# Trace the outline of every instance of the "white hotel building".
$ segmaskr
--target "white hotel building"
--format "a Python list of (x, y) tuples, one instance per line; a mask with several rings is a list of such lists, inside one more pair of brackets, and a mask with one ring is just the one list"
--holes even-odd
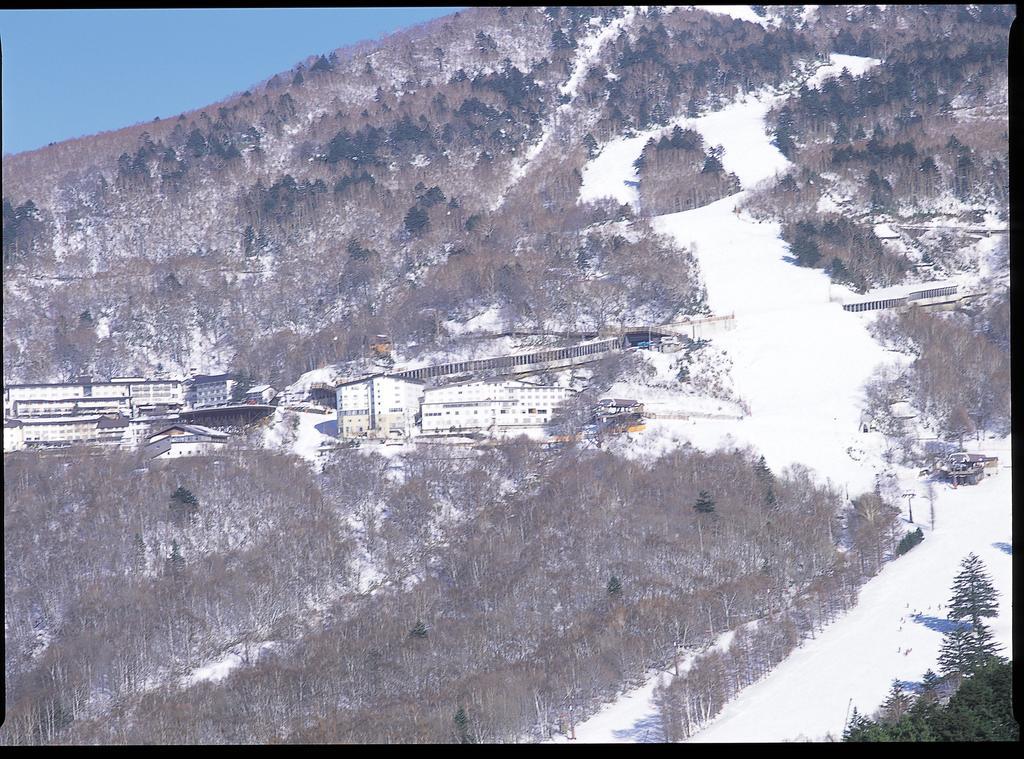
[(160, 408), (181, 408), (185, 402), (185, 384), (180, 380), (165, 379), (161, 380), (148, 380), (142, 377), (115, 377), (110, 380), (112, 384), (128, 385), (129, 389), (133, 414), (138, 414)]
[(181, 380), (147, 380), (141, 377), (116, 377), (107, 382), (93, 382), (89, 377), (82, 377), (77, 382), (21, 384), (7, 386), (4, 391), (4, 415), (19, 418), (46, 418), (106, 414), (135, 415), (158, 408), (179, 408), (184, 405), (185, 389)]
[(416, 424), (425, 385), (419, 381), (401, 379), (382, 375), (377, 375), (363, 379), (341, 384), (336, 389), (337, 415), (337, 427), (339, 436), (343, 438), (369, 437), (374, 438), (410, 437)]
[(93, 383), (90, 378), (81, 378), (78, 383), (30, 384), (8, 385), (4, 392), (4, 415), (20, 418), (35, 417), (73, 416), (87, 414), (129, 413), (130, 408), (130, 389), (128, 385), (109, 382)]
[(520, 380), (497, 380), (454, 384), (425, 391), (422, 404), (422, 430), (424, 434), (440, 434), (490, 430), (498, 431), (541, 426), (550, 422), (555, 409), (575, 394), (573, 390), (566, 388), (536, 385)]

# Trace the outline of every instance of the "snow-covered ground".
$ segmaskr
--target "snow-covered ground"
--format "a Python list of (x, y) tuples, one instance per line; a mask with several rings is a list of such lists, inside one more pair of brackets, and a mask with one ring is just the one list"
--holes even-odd
[(769, 23), (767, 18), (757, 15), (750, 5), (694, 5), (693, 8), (698, 10), (725, 15), (735, 19), (758, 24), (768, 29)]
[(893, 359), (866, 331), (865, 322), (843, 311), (840, 304), (831, 302), (831, 282), (822, 271), (795, 266), (787, 260), (789, 252), (776, 223), (756, 221), (736, 209), (748, 189), (786, 169), (789, 163), (771, 143), (764, 126), (764, 115), (778, 96), (762, 94), (693, 121), (707, 141), (717, 141), (725, 147), (723, 163), (740, 178), (744, 191), (698, 209), (655, 218), (655, 228), (696, 252), (713, 313), (736, 313), (736, 329), (713, 340), (731, 356), (736, 393), (750, 406), (750, 417), (739, 421), (717, 420), (685, 427), (693, 444), (711, 448), (733, 440), (755, 445), (775, 469), (799, 462), (834, 480), (849, 483), (851, 489), (867, 490), (874, 484), (874, 465), (868, 461), (854, 462), (846, 452), (859, 421), (862, 386), (876, 365)]
[[(707, 146), (722, 145), (725, 149), (723, 162), (727, 170), (736, 174), (744, 188), (749, 189), (759, 182), (787, 169), (790, 163), (771, 145), (765, 130), (764, 115), (785, 96), (763, 92), (749, 94), (723, 109), (694, 118), (679, 116), (665, 126), (648, 129), (630, 136), (617, 137), (602, 147), (600, 153), (583, 167), (580, 202), (592, 202), (605, 197), (637, 207), (639, 178), (633, 166), (648, 140), (658, 138), (676, 126), (695, 129), (700, 132)], [(877, 59), (831, 53), (829, 63), (819, 66), (807, 80), (809, 86), (816, 86), (831, 76), (838, 76), (844, 68), (857, 77), (881, 62)], [(702, 9), (717, 12), (746, 8), (750, 15), (756, 17), (748, 6), (696, 6)]]
[[(775, 99), (767, 95), (758, 97), (751, 95), (723, 109), (695, 118), (679, 117), (666, 126), (649, 129), (630, 137), (620, 137), (609, 142), (595, 158), (587, 163), (582, 173), (581, 201), (593, 201), (605, 197), (610, 197), (621, 203), (638, 204), (636, 184), (639, 180), (633, 163), (640, 155), (649, 139), (656, 138), (677, 126), (695, 129), (700, 132), (707, 146), (722, 145), (725, 149), (723, 162), (727, 170), (735, 173), (745, 188), (788, 168), (789, 163), (775, 148), (770, 151), (743, 151), (746, 143), (768, 141), (764, 131), (764, 117)], [(722, 201), (731, 210), (737, 198), (733, 197)]]
[[(664, 740), (660, 715), (649, 707), (656, 687), (671, 679), (674, 671), (654, 672), (643, 686), (627, 693), (601, 711), (599, 715), (575, 726), (576, 741), (587, 743), (610, 743), (659, 742)], [(728, 631), (720, 635), (711, 645), (699, 652), (691, 652), (679, 658), (679, 671), (682, 675), (689, 671), (698, 653), (714, 650), (727, 650), (736, 632)], [(553, 742), (568, 742), (566, 736), (554, 736)]]
[(248, 662), (254, 662), (258, 660), (263, 651), (272, 649), (278, 644), (274, 641), (265, 641), (252, 648), (248, 653), (248, 658), (243, 655), (244, 651), (242, 646), (227, 652), (222, 658), (196, 668), (182, 678), (181, 683), (185, 687), (204, 681), (216, 682), (226, 677), (235, 669)]
[(317, 461), (317, 453), (322, 445), (333, 445), (337, 443), (337, 422), (335, 414), (286, 410), (278, 407), (271, 425), (265, 432), (264, 444), (267, 448), (282, 450), (298, 455), (310, 462)]
[[(736, 329), (713, 339), (732, 358), (734, 389), (750, 410), (748, 418), (692, 421), (655, 420), (620, 444), (627, 455), (633, 449), (653, 455), (686, 442), (708, 450), (724, 445), (749, 444), (761, 451), (774, 471), (799, 462), (854, 495), (871, 489), (883, 468), (881, 435), (858, 432), (863, 386), (876, 365), (904, 360), (883, 349), (866, 331), (873, 316), (844, 312), (834, 296), (842, 294), (821, 271), (794, 266), (776, 223), (758, 222), (738, 209), (749, 189), (786, 169), (789, 163), (770, 142), (763, 116), (781, 96), (762, 93), (686, 123), (701, 133), (708, 144), (723, 144), (725, 168), (739, 175), (743, 191), (701, 208), (654, 218), (655, 228), (696, 252), (713, 313), (736, 313)], [(925, 525), (926, 542), (890, 565), (864, 587), (858, 606), (796, 651), (762, 681), (744, 690), (696, 740), (728, 741), (815, 738), (841, 734), (850, 702), (867, 714), (878, 707), (894, 677), (914, 681), (929, 667), (935, 669), (950, 584), (964, 555), (973, 550), (985, 561), (1004, 600), (993, 630), (998, 640), (1010, 646), (1010, 468), (978, 486), (938, 492), (935, 532)], [(659, 673), (576, 728), (579, 740), (654, 740), (659, 715), (651, 699)], [(585, 168), (581, 200), (611, 195), (622, 202), (635, 202), (633, 162), (650, 134), (613, 141)], [(929, 509), (913, 471), (899, 471), (904, 492), (917, 492), (915, 521), (927, 523)], [(1000, 442), (1004, 464), (1009, 456), (1009, 440)], [(852, 67), (836, 57), (829, 69)], [(862, 60), (860, 72), (872, 64)]]
[(828, 79), (840, 76), (844, 69), (854, 76), (860, 76), (870, 69), (880, 64), (882, 60), (875, 58), (832, 53), (828, 64), (819, 67), (806, 83), (809, 88), (818, 88)]

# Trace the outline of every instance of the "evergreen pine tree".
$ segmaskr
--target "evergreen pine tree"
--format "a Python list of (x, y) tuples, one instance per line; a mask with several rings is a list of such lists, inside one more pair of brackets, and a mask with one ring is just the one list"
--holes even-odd
[(607, 591), (609, 595), (614, 596), (620, 594), (622, 590), (621, 582), (617, 576), (613, 575), (609, 580), (607, 586)]
[(469, 731), (469, 721), (464, 709), (460, 705), (455, 714), (453, 720), (455, 724), (456, 734), (459, 743), (464, 744), (472, 743)]
[(938, 664), (943, 675), (954, 677), (959, 677), (970, 671), (975, 641), (972, 629), (967, 625), (960, 624), (944, 635), (938, 659)]
[(769, 509), (773, 509), (777, 504), (777, 497), (774, 490), (775, 476), (767, 464), (763, 454), (754, 465), (754, 471), (757, 478), (765, 487), (764, 503)]
[(171, 553), (166, 562), (167, 570), (173, 577), (179, 577), (185, 566), (185, 561), (180, 552), (179, 545), (175, 539), (172, 543)]
[(146, 566), (146, 545), (140, 533), (136, 532), (132, 541), (132, 564), (136, 572), (141, 572), (145, 570)]
[(697, 499), (694, 505), (694, 509), (697, 514), (697, 522), (701, 554), (704, 550), (703, 539), (703, 517), (714, 514), (714, 502), (710, 495), (705, 491), (700, 491)]
[(942, 681), (938, 674), (929, 668), (923, 675), (920, 697), (920, 700), (927, 702), (932, 702), (937, 700), (939, 696), (939, 688), (941, 687)]
[(700, 492), (693, 508), (700, 514), (710, 514), (715, 512), (715, 503), (711, 496), (705, 491), (700, 491)]
[(861, 721), (861, 717), (856, 706), (853, 709), (848, 721), (844, 728), (843, 737), (844, 742), (849, 740), (853, 731), (858, 727)]
[(991, 659), (998, 656), (1001, 646), (993, 640), (992, 632), (986, 625), (979, 623), (972, 627), (973, 638), (972, 643), (971, 659), (972, 671), (976, 671), (980, 667), (984, 665)]
[(409, 209), (404, 219), (404, 227), (413, 236), (421, 236), (427, 232), (430, 227), (430, 220), (427, 212), (418, 206), (414, 206)]
[(961, 562), (962, 570), (956, 577), (952, 589), (953, 593), (949, 603), (948, 618), (956, 620), (968, 620), (976, 628), (984, 617), (995, 617), (998, 610), (997, 593), (979, 557), (971, 553)]
[(999, 659), (990, 659), (962, 684), (935, 722), (937, 739), (945, 741), (1019, 741), (1019, 727), (1013, 713), (1013, 703), (1012, 662)]
[(423, 622), (418, 620), (414, 626), (410, 631), (410, 636), (417, 638), (428, 638), (428, 630), (426, 626)]
[(897, 722), (905, 715), (912, 705), (913, 701), (910, 695), (904, 690), (899, 680), (894, 679), (890, 690), (880, 709), (883, 722), (892, 723)]
[(190, 491), (180, 485), (171, 496), (169, 507), (173, 518), (177, 521), (186, 521), (193, 518), (198, 514), (199, 506), (199, 501)]
[(870, 719), (859, 713), (855, 706), (843, 734), (843, 740), (846, 742), (862, 742), (874, 740), (880, 727)]

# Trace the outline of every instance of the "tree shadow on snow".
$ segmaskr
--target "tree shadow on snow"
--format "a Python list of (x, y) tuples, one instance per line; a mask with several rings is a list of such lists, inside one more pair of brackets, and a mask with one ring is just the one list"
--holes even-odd
[(630, 728), (613, 731), (613, 735), (618, 739), (628, 739), (641, 743), (660, 743), (665, 741), (661, 718), (659, 714), (651, 714), (635, 722)]
[(911, 616), (912, 620), (927, 627), (928, 628), (944, 634), (956, 629), (963, 623), (956, 621), (923, 614), (919, 614), (915, 616)]
[(997, 542), (992, 544), (994, 548), (995, 547), (1007, 554), (1012, 556), (1012, 545), (1008, 543), (1004, 542)]
[(337, 436), (337, 419), (315, 424), (315, 429), (322, 434), (332, 436)]

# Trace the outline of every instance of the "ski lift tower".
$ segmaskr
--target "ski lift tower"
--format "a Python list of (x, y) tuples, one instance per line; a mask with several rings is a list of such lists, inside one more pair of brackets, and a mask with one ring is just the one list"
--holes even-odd
[(908, 506), (909, 519), (910, 523), (914, 523), (912, 511), (912, 501), (916, 494), (913, 492), (905, 492), (901, 495), (906, 498), (907, 498)]

